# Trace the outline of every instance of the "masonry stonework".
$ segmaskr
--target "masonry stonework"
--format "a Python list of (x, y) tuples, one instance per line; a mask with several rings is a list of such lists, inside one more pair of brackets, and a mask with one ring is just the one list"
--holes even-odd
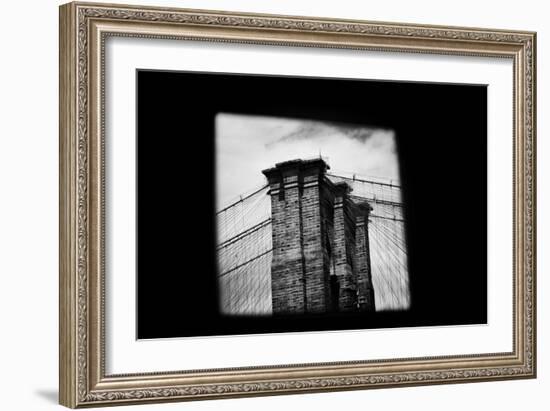
[(370, 253), (369, 243), (368, 220), (372, 207), (366, 202), (357, 204), (356, 223), (355, 252), (357, 276), (358, 296), (358, 306), (360, 311), (375, 311), (374, 289), (372, 283), (372, 279)]
[(273, 256), (271, 271), (273, 315), (362, 311), (374, 311), (374, 291), (372, 283), (368, 237), (368, 216), (371, 209), (368, 203), (356, 204), (350, 197), (350, 187), (345, 183), (333, 183), (326, 176), (328, 166), (323, 159), (308, 160), (293, 160), (277, 164), (272, 168), (263, 171), (269, 182), (271, 199)]

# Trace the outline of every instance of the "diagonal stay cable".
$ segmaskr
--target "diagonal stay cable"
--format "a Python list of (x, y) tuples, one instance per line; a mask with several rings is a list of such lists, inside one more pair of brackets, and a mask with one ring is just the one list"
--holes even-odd
[(269, 186), (269, 184), (266, 184), (262, 186), (262, 187), (248, 195), (244, 197), (243, 197), (231, 204), (216, 212), (216, 216), (230, 209), (238, 204), (243, 202), (257, 194)]
[(232, 244), (244, 238), (265, 227), (271, 223), (271, 218), (268, 218), (240, 233), (226, 240), (218, 245), (216, 249), (219, 251), (220, 250), (227, 247)]
[(218, 277), (222, 277), (256, 260), (268, 254), (273, 251), (273, 248), (270, 249), (244, 262), (243, 263), (228, 270), (219, 274)]

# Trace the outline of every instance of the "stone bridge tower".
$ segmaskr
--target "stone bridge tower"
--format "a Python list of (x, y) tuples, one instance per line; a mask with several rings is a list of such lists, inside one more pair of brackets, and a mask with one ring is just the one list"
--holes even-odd
[(269, 182), (271, 199), (273, 256), (271, 271), (273, 315), (292, 314), (367, 311), (374, 311), (375, 307), (371, 273), (368, 228), (369, 214), (372, 207), (366, 202), (353, 202), (349, 195), (351, 190), (347, 183), (333, 183), (326, 176), (328, 166), (323, 159), (293, 160), (277, 164), (272, 168), (263, 171)]

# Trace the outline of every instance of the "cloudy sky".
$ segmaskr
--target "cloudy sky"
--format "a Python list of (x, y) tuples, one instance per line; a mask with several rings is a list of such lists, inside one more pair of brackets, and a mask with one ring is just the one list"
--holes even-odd
[(393, 131), (340, 123), (335, 123), (307, 120), (222, 113), (216, 115), (216, 140), (217, 208), (222, 208), (235, 200), (240, 196), (252, 192), (266, 183), (262, 170), (272, 167), (276, 163), (299, 158), (304, 159), (322, 156), (328, 161), (332, 174), (355, 174), (359, 177), (374, 177), (395, 181), (399, 180), (398, 161)]

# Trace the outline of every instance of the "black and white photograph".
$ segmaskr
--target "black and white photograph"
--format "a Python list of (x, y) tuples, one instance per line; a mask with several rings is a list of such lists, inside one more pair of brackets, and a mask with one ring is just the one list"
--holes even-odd
[[(307, 120), (240, 115), (221, 113), (216, 117), (216, 142), (217, 200), (219, 204), (229, 204), (217, 211), (219, 287), (221, 312), (230, 315), (272, 315), (397, 310), (407, 310), (410, 304), (408, 285), (407, 255), (397, 153), (393, 131), (347, 124)], [(253, 186), (263, 176), (261, 186), (248, 193), (244, 189)], [(245, 195), (230, 196), (242, 189)], [(262, 170), (262, 175), (254, 175), (254, 170)], [(303, 158), (292, 158), (299, 153)]]
[(487, 272), (486, 265), (487, 93), (485, 85), (433, 83), (137, 70), (137, 336), (143, 339), (176, 337), (483, 324), (487, 321)]

